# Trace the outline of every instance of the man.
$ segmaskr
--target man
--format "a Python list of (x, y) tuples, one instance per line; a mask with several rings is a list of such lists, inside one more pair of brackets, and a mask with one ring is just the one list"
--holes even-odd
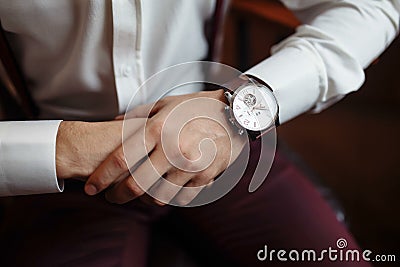
[[(107, 189), (106, 198), (115, 203), (125, 203), (139, 197), (148, 198), (134, 177), (146, 177), (153, 186), (162, 175), (173, 184), (190, 187), (206, 185), (230, 165), (230, 154), (239, 155), (242, 145), (242, 137), (231, 141), (221, 126), (212, 125), (212, 131), (201, 131), (211, 123), (200, 120), (191, 122), (189, 131), (182, 131), (181, 140), (186, 140), (184, 153), (192, 160), (198, 157), (198, 141), (212, 137), (217, 151), (222, 151), (208, 168), (195, 173), (183, 171), (170, 163), (161, 147), (161, 128), (171, 110), (190, 99), (204, 97), (225, 102), (224, 90), (220, 90), (168, 97), (156, 104), (151, 117), (146, 123), (147, 106), (134, 108), (131, 142), (144, 140), (137, 132), (142, 128), (147, 134), (145, 147), (153, 153), (130, 175), (121, 143), (121, 121), (112, 119), (126, 110), (133, 95), (139, 92), (135, 105), (150, 103), (157, 91), (138, 91), (139, 86), (152, 75), (172, 65), (206, 58), (208, 47), (203, 32), (204, 22), (213, 14), (215, 1), (141, 0), (131, 1), (43, 1), (1, 0), (0, 19), (16, 58), (23, 71), (33, 98), (40, 111), (40, 121), (4, 122), (0, 123), (1, 157), (1, 195), (36, 194), (62, 191), (64, 179), (86, 178), (85, 192), (92, 196)], [(399, 1), (315, 1), (283, 1), (304, 23), (294, 34), (275, 47), (272, 56), (245, 73), (270, 86), (279, 107), (279, 121), (283, 123), (310, 109), (320, 110), (346, 94), (359, 88), (364, 80), (364, 69), (390, 44), (398, 30), (400, 6)], [(277, 248), (322, 248), (330, 246), (340, 237), (348, 239), (350, 247), (356, 247), (354, 241), (302, 175), (278, 158), (267, 182), (252, 195), (243, 189), (249, 181), (245, 177), (234, 190), (221, 200), (207, 206), (179, 211), (194, 226), (228, 259), (243, 266), (252, 266), (258, 263), (256, 253), (266, 243)], [(8, 263), (27, 264), (34, 259), (38, 265), (113, 265), (144, 266), (151, 209), (133, 201), (127, 206), (117, 207), (105, 204), (97, 198), (88, 198), (73, 190), (59, 195), (31, 197), (14, 205), (28, 211), (25, 218), (12, 218), (14, 225), (25, 236), (17, 238), (11, 234), (6, 240), (15, 240), (8, 248)], [(182, 196), (181, 203), (189, 203), (195, 196), (160, 190), (166, 200)], [(221, 109), (211, 109), (212, 117), (222, 121), (225, 115)], [(142, 151), (134, 155), (136, 163), (147, 153)], [(338, 262), (337, 266), (351, 266), (352, 262)], [(11, 255), (25, 255), (15, 260)], [(66, 236), (57, 239), (55, 232)], [(223, 149), (231, 143), (233, 149)], [(153, 199), (156, 203), (170, 202)]]

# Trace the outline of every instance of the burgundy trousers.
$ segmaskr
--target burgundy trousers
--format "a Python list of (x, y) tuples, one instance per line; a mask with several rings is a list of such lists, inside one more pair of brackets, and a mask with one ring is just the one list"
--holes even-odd
[(207, 266), (371, 266), (363, 261), (357, 262), (332, 261), (327, 259), (323, 262), (280, 262), (275, 256), (274, 261), (260, 261), (257, 257), (257, 253), (266, 246), (271, 250), (312, 249), (319, 251), (329, 247), (336, 248), (336, 241), (340, 238), (347, 239), (349, 249), (358, 249), (356, 242), (343, 225), (337, 221), (335, 214), (302, 172), (278, 152), (270, 173), (261, 187), (255, 193), (249, 193), (247, 189), (251, 175), (251, 169), (255, 166), (253, 162), (237, 186), (229, 193), (218, 201), (204, 206), (192, 208), (153, 207), (136, 200), (121, 206), (107, 203), (103, 196), (91, 197), (84, 195), (82, 183), (76, 182), (66, 185), (66, 192), (59, 194), (15, 197), (9, 207), (2, 224), (0, 259), (0, 266), (134, 266), (139, 267), (146, 266), (153, 253), (149, 249), (149, 238), (154, 222), (166, 216), (172, 216), (175, 223), (171, 224), (170, 235), (171, 243), (177, 240), (189, 243), (181, 245), (195, 248), (199, 257), (208, 257)]

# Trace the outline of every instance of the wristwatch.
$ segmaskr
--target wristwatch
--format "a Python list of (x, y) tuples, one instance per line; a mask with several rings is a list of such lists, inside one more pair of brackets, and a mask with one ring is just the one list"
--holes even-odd
[(242, 135), (246, 132), (251, 139), (254, 140), (259, 138), (274, 127), (279, 125), (279, 107), (276, 99), (270, 86), (254, 77), (243, 74), (227, 83), (223, 85), (225, 92), (225, 96), (229, 104), (225, 109), (229, 122), (237, 129), (238, 134)]

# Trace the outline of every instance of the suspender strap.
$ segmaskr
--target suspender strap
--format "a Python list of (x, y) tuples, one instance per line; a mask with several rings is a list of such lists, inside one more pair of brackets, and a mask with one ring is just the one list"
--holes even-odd
[(35, 104), (27, 88), (24, 77), (14, 57), (10, 46), (6, 38), (5, 32), (2, 27), (0, 21), (0, 58), (6, 72), (11, 82), (14, 87), (15, 91), (11, 91), (10, 86), (4, 85), (5, 86), (0, 86), (0, 90), (4, 90), (1, 93), (2, 96), (13, 97), (16, 103), (18, 103), (22, 112), (25, 117), (31, 119), (35, 118), (38, 114), (38, 109)]

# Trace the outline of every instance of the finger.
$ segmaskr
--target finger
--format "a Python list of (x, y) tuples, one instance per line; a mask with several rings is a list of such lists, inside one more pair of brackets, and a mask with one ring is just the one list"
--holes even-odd
[(182, 206), (185, 206), (191, 203), (200, 193), (204, 188), (210, 187), (214, 183), (215, 177), (217, 177), (220, 172), (218, 168), (214, 164), (213, 166), (202, 172), (196, 174), (179, 192), (175, 197), (173, 201), (174, 204)]
[(150, 195), (146, 194), (144, 194), (139, 198), (140, 200), (140, 201), (149, 206), (155, 206), (153, 207), (159, 206)]
[(126, 163), (125, 158), (122, 147), (118, 147), (111, 155), (109, 155), (106, 159), (89, 177), (85, 185), (85, 192), (89, 195), (94, 195), (102, 191), (113, 183), (118, 181), (121, 177), (129, 173), (129, 169)]
[(191, 203), (197, 196), (206, 186), (207, 185), (201, 185), (203, 186), (198, 186), (194, 187), (190, 186), (184, 186), (180, 191), (175, 197), (173, 201), (174, 204), (181, 206), (185, 206)]
[(155, 149), (151, 154), (135, 171), (132, 175), (123, 180), (108, 191), (106, 195), (107, 199), (111, 202), (120, 204), (125, 203), (138, 197), (142, 195), (152, 187), (160, 178), (164, 174), (168, 171), (171, 167), (168, 161), (165, 157), (161, 150)]
[(131, 136), (140, 130), (142, 130), (145, 125), (146, 125), (147, 119), (143, 118), (138, 118), (134, 119), (126, 119), (123, 125), (123, 130), (124, 138), (127, 139), (127, 137)]
[(184, 171), (179, 169), (175, 168), (168, 172), (165, 178), (161, 179), (149, 190), (149, 194), (153, 197), (155, 203), (162, 206), (173, 202), (173, 199), (180, 195), (177, 199), (179, 202), (174, 201), (179, 205), (185, 205), (192, 201), (199, 193), (202, 189), (201, 186), (207, 185), (216, 176), (218, 172), (216, 166), (211, 166), (203, 171), (197, 173)]
[(154, 198), (154, 202), (159, 205), (162, 206), (171, 202), (171, 201), (183, 187), (194, 175), (193, 173), (182, 171), (175, 169), (168, 173), (167, 172), (166, 178), (162, 178), (149, 190), (149, 194)]
[(89, 178), (85, 186), (85, 192), (89, 195), (94, 195), (102, 191), (108, 187), (113, 183), (117, 182), (119, 178), (125, 176), (129, 173), (129, 169), (133, 167), (153, 149), (155, 145), (153, 138), (147, 138), (148, 141), (145, 141), (144, 130), (141, 129), (125, 141), (123, 146), (121, 146), (114, 151), (94, 172)]
[(203, 172), (203, 173), (196, 176), (191, 179), (178, 193), (175, 197), (173, 201), (176, 204), (181, 206), (185, 206), (189, 204), (194, 200), (203, 189), (209, 186), (213, 183), (213, 179), (211, 176), (207, 175)]

